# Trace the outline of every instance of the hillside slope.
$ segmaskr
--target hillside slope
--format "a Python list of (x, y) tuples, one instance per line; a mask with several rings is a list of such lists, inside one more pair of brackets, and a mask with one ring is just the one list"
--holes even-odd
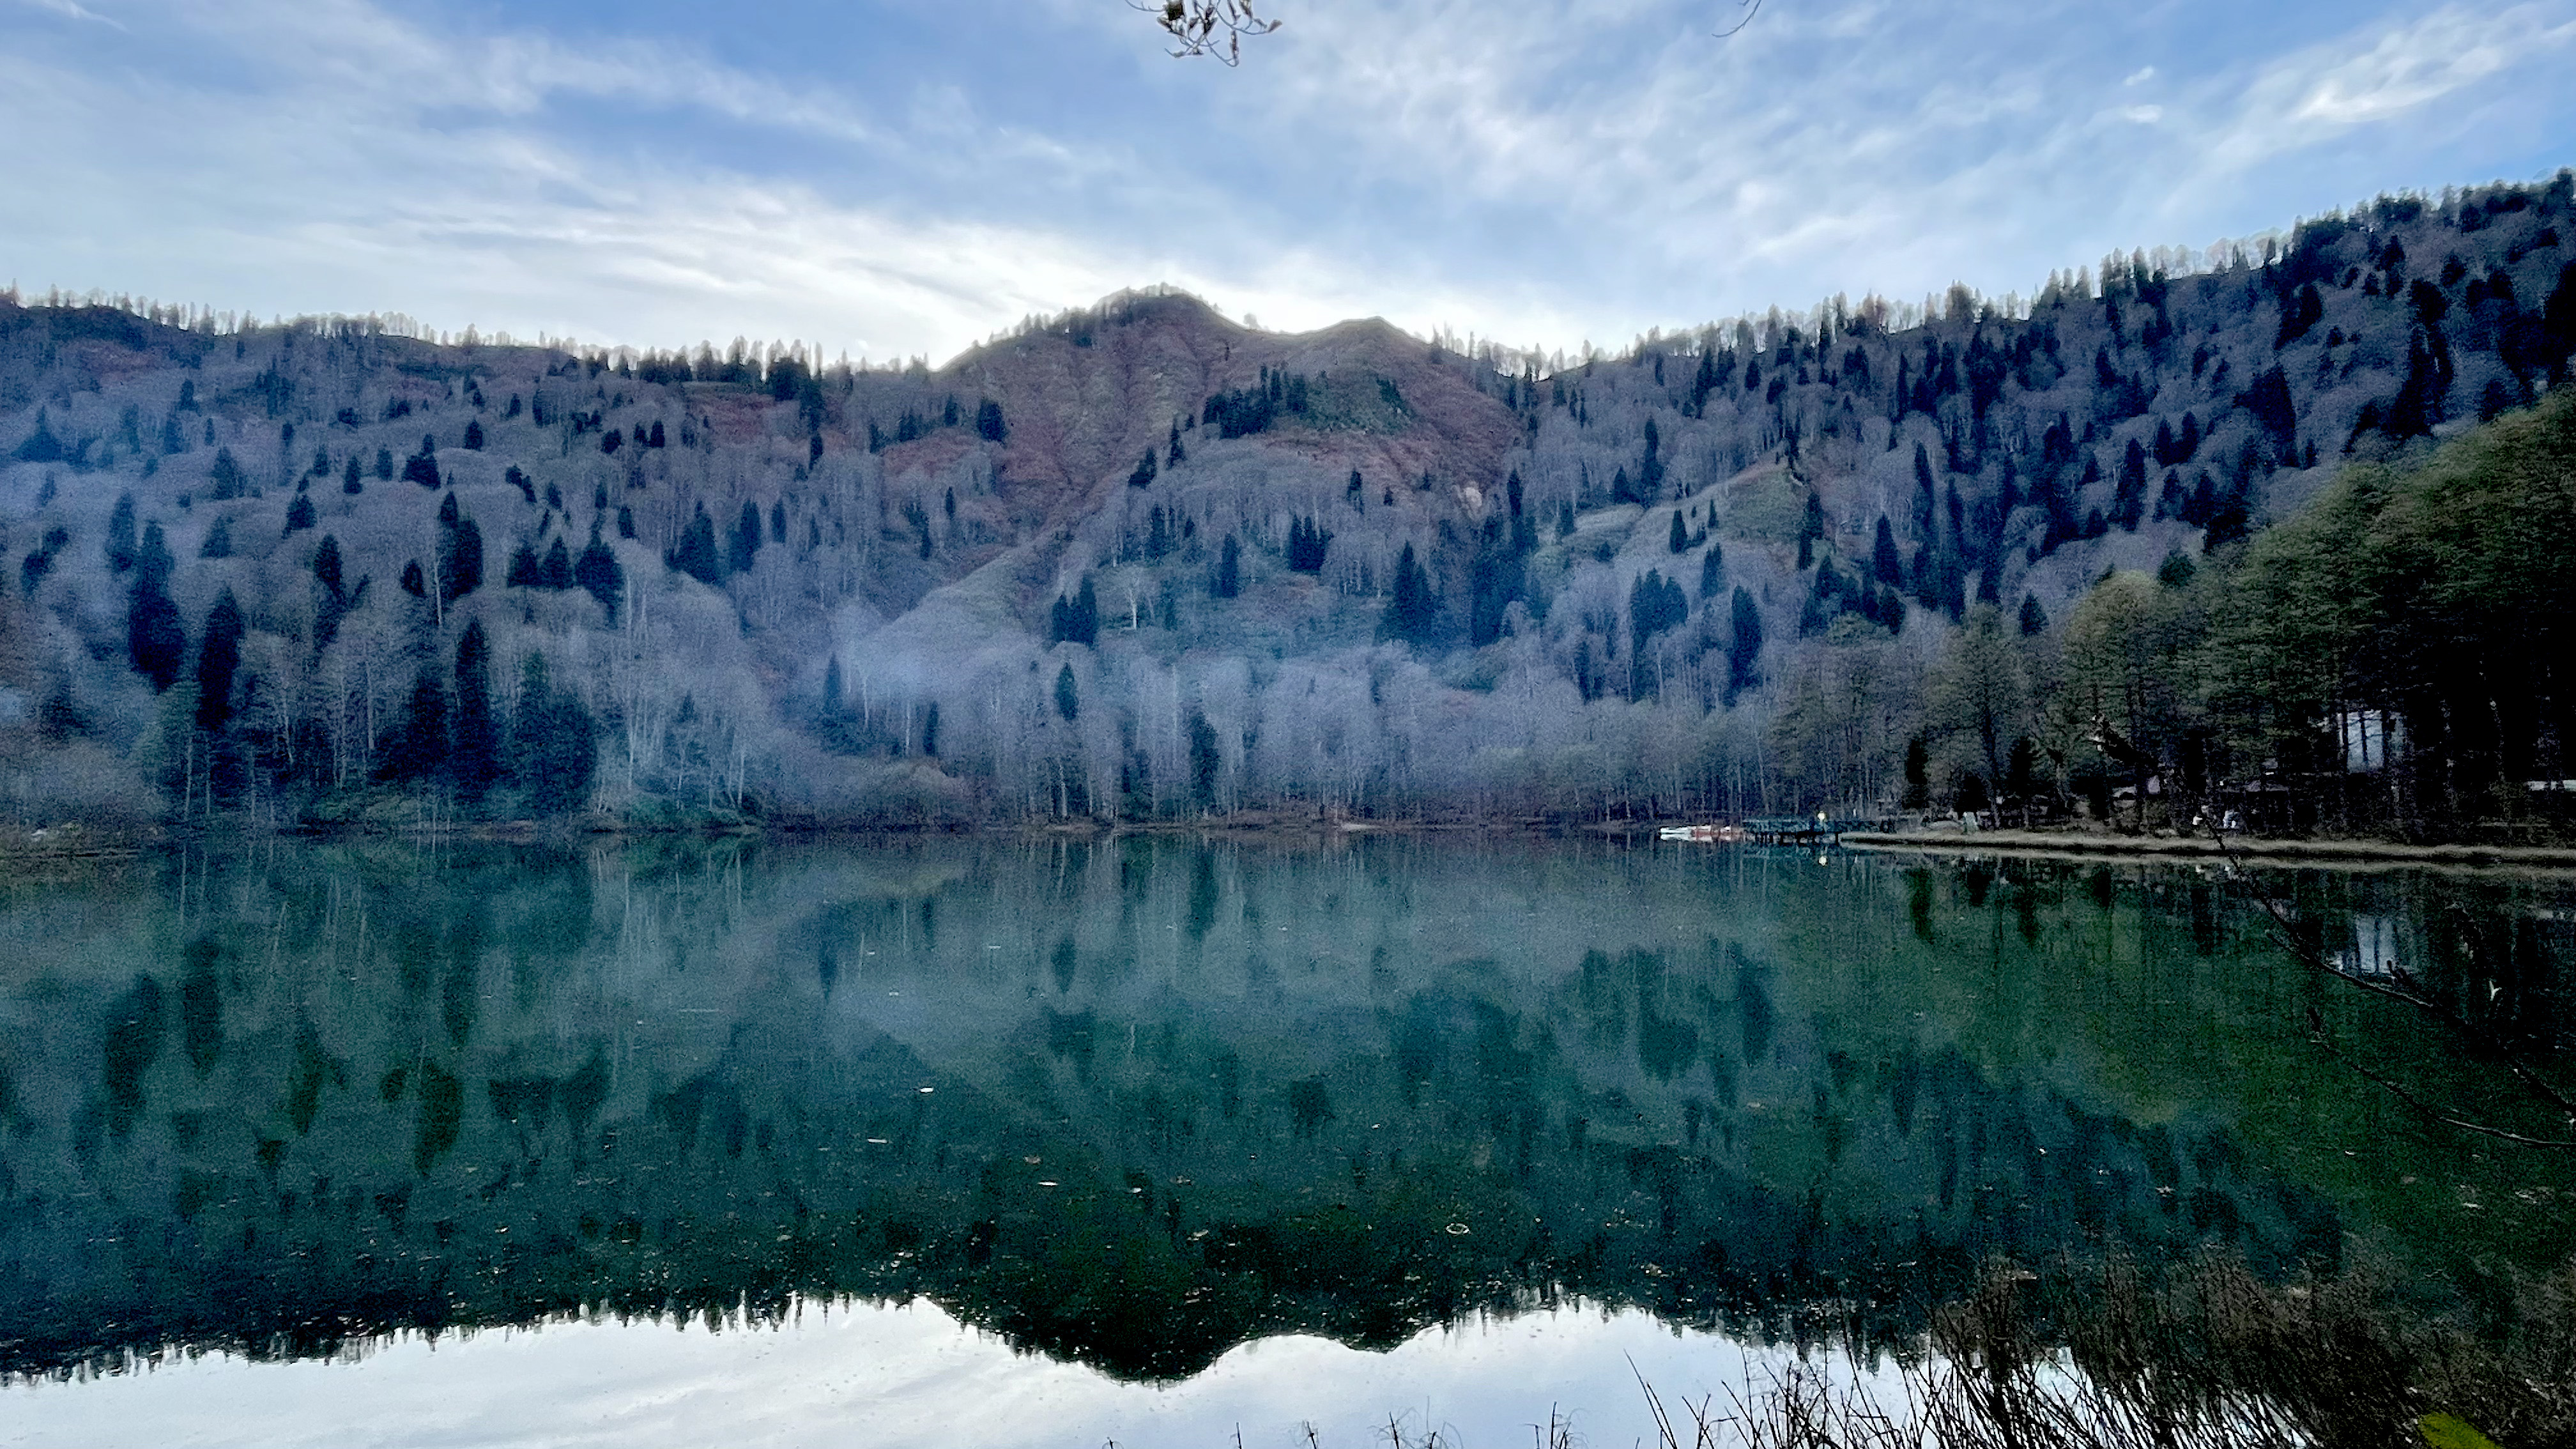
[[(2071, 716), (2036, 699), (2067, 617), (2107, 571), (2163, 569), (2170, 587), (2298, 506), (2349, 460), (2408, 455), (2471, 418), (2526, 406), (2563, 378), (2576, 335), (2570, 176), (2381, 202), (2179, 276), (2120, 258), (2006, 310), (1959, 290), (1929, 319), (1867, 301), (1652, 338), (1614, 359), (1463, 355), (1368, 320), (1297, 336), (1255, 332), (1176, 292), (1129, 293), (973, 349), (940, 369), (848, 370), (773, 348), (665, 356), (426, 342), (340, 319), (241, 329), (146, 307), (0, 302), (0, 523), (15, 572), (0, 618), (0, 755), (20, 821), (244, 812), (261, 821), (598, 810), (635, 821), (752, 815), (848, 822), (1243, 810), (1726, 812), (1893, 800), (1918, 739), (1917, 794), (2005, 776), (2002, 747), (2028, 736), (2072, 789)], [(2009, 731), (1962, 729), (1952, 685), (1981, 604), (1997, 610), (2024, 693)]]

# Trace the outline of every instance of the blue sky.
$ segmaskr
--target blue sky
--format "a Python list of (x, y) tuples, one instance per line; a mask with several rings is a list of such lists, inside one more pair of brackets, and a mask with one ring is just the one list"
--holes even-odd
[(1119, 0), (772, 0), (756, 6), (539, 0), (380, 5), (363, 0), (0, 0), (0, 279), (269, 313), (402, 311), (430, 325), (656, 346), (743, 336), (817, 341), (830, 353), (943, 358), (1028, 314), (1086, 304), (1119, 287), (1169, 281), (1283, 330), (1365, 315), (1563, 349), (1846, 292), (1914, 300), (1959, 280), (1986, 292), (2023, 291), (2117, 247), (2205, 246), (2388, 191), (2540, 175), (2576, 160), (2576, 0), (2446, 6), (2150, 0), (2128, 5), (1767, 0), (1750, 28), (1721, 41), (1735, 0), (1270, 0), (1286, 28), (1249, 46), (1241, 69), (1167, 58), (1152, 24)]

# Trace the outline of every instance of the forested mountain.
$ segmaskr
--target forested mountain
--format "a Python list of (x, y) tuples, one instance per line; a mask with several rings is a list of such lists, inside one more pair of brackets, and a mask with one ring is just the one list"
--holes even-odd
[[(0, 513), (14, 574), (0, 610), (0, 759), (19, 822), (237, 814), (258, 822), (598, 813), (635, 823), (749, 817), (834, 823), (1291, 811), (1682, 814), (2093, 796), (2152, 776), (2161, 802), (2268, 778), (2351, 818), (2453, 821), (2520, 810), (2522, 779), (2576, 775), (2547, 595), (2565, 592), (2567, 549), (2495, 542), (2567, 527), (2567, 358), (2576, 350), (2575, 177), (2382, 200), (2250, 246), (2122, 258), (2052, 280), (2030, 303), (1954, 291), (1923, 310), (1841, 299), (1566, 358), (1411, 337), (1373, 320), (1290, 337), (1240, 327), (1189, 296), (1156, 290), (1022, 327), (943, 366), (849, 367), (776, 345), (662, 354), (424, 340), (371, 320), (261, 325), (102, 299), (0, 302)], [(2355, 788), (2338, 721), (2392, 732), (2410, 771)], [(2416, 585), (2483, 547), (2479, 593), (2439, 599)], [(2344, 472), (2331, 527), (2277, 529)], [(2436, 439), (2540, 404), (2487, 437)]]

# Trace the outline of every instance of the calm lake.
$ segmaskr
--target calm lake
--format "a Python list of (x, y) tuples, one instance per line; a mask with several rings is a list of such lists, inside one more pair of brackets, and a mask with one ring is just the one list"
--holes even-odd
[(1193, 1444), (1355, 1444), (1438, 1428), (1464, 1444), (1521, 1444), (1556, 1411), (1603, 1445), (1648, 1433), (1636, 1375), (1696, 1398), (1855, 1315), (1878, 1343), (1902, 1344), (1992, 1256), (2114, 1251), (2156, 1262), (2218, 1244), (2271, 1273), (2370, 1256), (2438, 1303), (2576, 1253), (2576, 1165), (2428, 1122), (2356, 1066), (2454, 1110), (2547, 1136), (2561, 1130), (2453, 1028), (2307, 968), (2278, 944), (2258, 893), (2327, 952), (2450, 994), (2477, 1034), (2547, 1060), (2570, 1038), (2576, 883), (2537, 877), (2199, 870), (1696, 847), (1359, 839), (1328, 845), (1147, 838), (1087, 844), (984, 839), (616, 844), (595, 849), (269, 843), (95, 865), (12, 865), (0, 906), (0, 1444), (359, 1443)]

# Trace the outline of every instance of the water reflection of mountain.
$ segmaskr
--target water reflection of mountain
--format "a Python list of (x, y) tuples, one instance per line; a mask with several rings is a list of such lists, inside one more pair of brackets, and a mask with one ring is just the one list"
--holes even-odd
[[(0, 1369), (52, 1373), (176, 1345), (312, 1354), (388, 1331), (531, 1321), (565, 1313), (760, 1315), (804, 1295), (929, 1296), (1024, 1346), (1136, 1376), (1185, 1375), (1245, 1337), (1294, 1329), (1387, 1346), (1434, 1320), (1571, 1293), (1762, 1334), (1819, 1303), (1860, 1303), (1894, 1330), (1996, 1253), (2110, 1245), (2155, 1258), (2221, 1239), (2270, 1264), (2334, 1255), (2358, 1218), (2420, 1237), (2415, 1201), (2383, 1179), (2474, 1180), (2473, 1153), (2391, 1127), (2376, 1099), (2324, 1078), (2286, 1019), (2315, 990), (2187, 877), (1919, 872), (1790, 856), (1368, 846), (1292, 852), (1140, 840), (1093, 847), (963, 843), (572, 854), (281, 847), (142, 863), (106, 877), (0, 896), (0, 1013)], [(2492, 1240), (2563, 1250), (2565, 1225), (2498, 1186)]]

